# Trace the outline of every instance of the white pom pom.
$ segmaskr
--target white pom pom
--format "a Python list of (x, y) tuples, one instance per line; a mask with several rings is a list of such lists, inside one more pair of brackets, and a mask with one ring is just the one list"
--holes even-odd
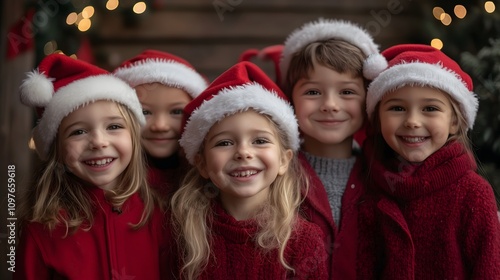
[(33, 70), (35, 71), (27, 73), (27, 78), (23, 80), (23, 81), (20, 87), (20, 98), (22, 103), (28, 106), (39, 107), (45, 107), (50, 101), (52, 97), (54, 92), (53, 83), (52, 84), (53, 79), (49, 78), (42, 74), (37, 70)]
[(384, 56), (381, 56), (383, 55), (376, 53), (378, 54), (373, 54), (371, 55), (365, 60), (363, 68), (363, 73), (364, 77), (370, 80), (372, 80), (375, 78), (383, 71), (388, 67), (388, 63)]

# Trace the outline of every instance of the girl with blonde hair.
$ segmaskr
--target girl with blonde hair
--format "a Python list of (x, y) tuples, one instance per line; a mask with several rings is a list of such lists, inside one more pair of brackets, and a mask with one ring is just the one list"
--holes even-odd
[(23, 222), (17, 256), (15, 279), (122, 279), (119, 277), (133, 277), (139, 279), (162, 279), (160, 268), (161, 259), (165, 246), (166, 234), (163, 229), (164, 218), (147, 186), (144, 160), (140, 146), (140, 130), (145, 121), (135, 91), (124, 82), (104, 70), (90, 64), (59, 54), (52, 54), (43, 59), (37, 69), (29, 74), (21, 86), (21, 100), (24, 104), (35, 107), (43, 114), (33, 132), (33, 140), (43, 165), (34, 187), (27, 191), (20, 218)]
[(307, 184), (295, 154), (299, 146), (298, 128), (292, 109), (284, 95), (266, 74), (251, 62), (240, 62), (219, 76), (203, 93), (186, 106), (184, 131), (180, 141), (189, 162), (195, 166), (188, 174), (181, 187), (173, 196), (171, 206), (175, 235), (178, 239), (180, 260), (179, 276), (184, 279), (282, 279), (294, 277), (298, 279), (325, 279), (327, 275), (325, 263), (326, 256), (321, 229), (297, 216), (301, 198), (301, 188), (307, 188)]

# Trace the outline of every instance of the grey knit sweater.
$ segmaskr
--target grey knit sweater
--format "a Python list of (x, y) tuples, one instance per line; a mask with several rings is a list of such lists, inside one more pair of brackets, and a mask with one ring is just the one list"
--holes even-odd
[(338, 227), (340, 221), (341, 211), (341, 201), (352, 169), (356, 160), (355, 155), (347, 159), (339, 159), (318, 157), (305, 152), (303, 152), (311, 166), (313, 168), (323, 184), (328, 195), (328, 199), (332, 212), (335, 223)]

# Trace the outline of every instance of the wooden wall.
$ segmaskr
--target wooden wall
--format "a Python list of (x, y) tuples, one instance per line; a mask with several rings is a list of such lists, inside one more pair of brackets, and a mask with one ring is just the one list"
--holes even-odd
[[(112, 69), (122, 61), (137, 54), (147, 47), (170, 52), (188, 60), (201, 72), (212, 79), (236, 62), (240, 53), (249, 48), (260, 48), (270, 45), (283, 43), (289, 33), (306, 22), (314, 20), (320, 17), (350, 20), (360, 24), (373, 34), (377, 43), (383, 48), (396, 43), (415, 41), (419, 30), (418, 21), (420, 7), (410, 0), (376, 0), (372, 1), (352, 0), (286, 0), (170, 0), (155, 0), (155, 8), (150, 8), (145, 14), (127, 19), (122, 13), (105, 11), (101, 11), (97, 16), (99, 27), (94, 33), (92, 43), (101, 60), (102, 67)], [(266, 70), (272, 69), (270, 64), (261, 64)]]

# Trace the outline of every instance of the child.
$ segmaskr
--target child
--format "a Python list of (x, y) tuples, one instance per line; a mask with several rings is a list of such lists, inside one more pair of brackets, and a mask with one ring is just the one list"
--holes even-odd
[(53, 54), (44, 58), (37, 69), (27, 76), (20, 88), (22, 103), (37, 108), (42, 115), (33, 132), (33, 139), (38, 153), (44, 162), (40, 175), (33, 189), (29, 190), (23, 216), (24, 225), (20, 233), (20, 245), (17, 252), (15, 279), (157, 279), (161, 279), (160, 264), (166, 260), (160, 259), (167, 237), (163, 231), (163, 216), (148, 188), (140, 143), (140, 128), (145, 122), (141, 107), (134, 90), (124, 82), (100, 68), (60, 54)]
[(185, 107), (186, 122), (180, 143), (185, 151), (188, 161), (195, 166), (188, 174), (181, 187), (172, 198), (172, 217), (178, 235), (182, 260), (181, 277), (188, 279), (283, 279), (294, 276), (298, 279), (326, 279), (325, 252), (321, 230), (317, 226), (296, 217), (300, 200), (300, 188), (304, 185), (295, 153), (299, 145), (297, 124), (292, 109), (279, 89), (265, 73), (252, 63), (242, 61), (220, 75), (203, 93)]
[(359, 264), (358, 268), (362, 279), (497, 279), (500, 275), (500, 225), (497, 219), (495, 198), (491, 186), (476, 173), (476, 165), (467, 134), (468, 129), (472, 129), (479, 103), (474, 93), (471, 79), (455, 62), (440, 51), (429, 45), (395, 45), (382, 53), (389, 62), (389, 67), (373, 80), (369, 87), (367, 101), (367, 112), (373, 126), (373, 131), (365, 142), (364, 152), (369, 163), (369, 194), (360, 207)]
[(147, 154), (148, 170), (148, 180), (151, 186), (159, 192), (164, 198), (169, 199), (170, 194), (177, 189), (183, 175), (187, 172), (188, 168), (183, 156), (179, 156), (179, 142), (183, 108), (190, 101), (202, 92), (207, 86), (207, 82), (200, 74), (196, 72), (193, 66), (183, 59), (168, 53), (155, 50), (147, 50), (124, 62), (114, 71), (114, 75), (124, 80), (131, 86), (135, 88), (146, 119), (146, 124), (142, 133), (142, 144)]
[(285, 42), (280, 65), (282, 88), (291, 99), (297, 116), (303, 142), (300, 155), (301, 163), (309, 174), (312, 184), (301, 208), (306, 218), (321, 227), (326, 237), (325, 242), (328, 252), (329, 279), (356, 279), (357, 215), (357, 205), (364, 190), (361, 174), (361, 162), (358, 149), (353, 149), (353, 140), (355, 133), (363, 127), (365, 116), (366, 79), (370, 79), (382, 70), (386, 61), (378, 52), (378, 48), (366, 31), (349, 22), (333, 20), (319, 20), (307, 24), (291, 33)]

